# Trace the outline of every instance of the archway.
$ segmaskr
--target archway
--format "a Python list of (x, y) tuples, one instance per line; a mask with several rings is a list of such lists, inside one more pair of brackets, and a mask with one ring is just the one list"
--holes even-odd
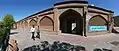
[(89, 31), (105, 31), (103, 30), (107, 31), (108, 29), (108, 23), (106, 19), (100, 15), (97, 15), (93, 17), (89, 20)]
[(28, 28), (28, 23), (25, 19), (23, 23), (24, 25), (23, 24), (24, 28)]
[(54, 23), (53, 21), (50, 17), (47, 16), (43, 17), (40, 21), (40, 28), (45, 30), (49, 30), (53, 31), (54, 29), (54, 25), (53, 27)]
[(21, 22), (21, 28), (23, 29), (24, 28), (24, 24), (22, 20)]
[(37, 21), (33, 19), (29, 22), (30, 27), (35, 26), (37, 26)]
[(59, 16), (60, 22), (60, 29), (62, 33), (67, 33), (79, 35), (83, 35), (83, 20), (81, 15), (77, 12), (71, 9), (68, 10), (61, 14), (60, 18)]
[(20, 27), (20, 21), (18, 24), (18, 30)]

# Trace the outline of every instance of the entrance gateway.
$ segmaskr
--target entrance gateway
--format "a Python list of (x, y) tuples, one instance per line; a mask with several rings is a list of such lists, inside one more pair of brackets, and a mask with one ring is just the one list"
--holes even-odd
[(31, 28), (33, 24), (34, 26), (35, 24), (36, 29), (38, 25), (39, 26), (41, 31), (56, 32), (56, 34), (67, 33), (65, 34), (69, 33), (67, 34), (72, 34), (84, 36), (84, 35), (86, 36), (103, 34), (107, 34), (111, 33), (114, 23), (113, 16), (114, 12), (109, 10), (104, 9), (99, 7), (93, 6), (88, 5), (88, 1), (83, 1), (85, 0), (81, 1), (80, 0), (78, 1), (67, 1), (61, 2), (54, 4), (54, 6), (53, 7), (37, 13), (29, 16), (15, 23), (14, 26), (15, 27), (18, 29), (27, 29), (27, 30)]
[(82, 31), (83, 31), (82, 27), (83, 29), (83, 23), (82, 16), (78, 13), (76, 11), (69, 9), (71, 10), (68, 10), (61, 14), (60, 18), (59, 16), (60, 22), (60, 29), (62, 33), (67, 33), (79, 35), (83, 35)]

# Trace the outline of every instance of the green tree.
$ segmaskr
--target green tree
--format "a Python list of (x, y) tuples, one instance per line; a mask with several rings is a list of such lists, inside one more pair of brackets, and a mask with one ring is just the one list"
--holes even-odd
[(0, 27), (1, 29), (4, 25), (3, 21), (0, 21)]
[(0, 25), (4, 25), (4, 22), (2, 21), (0, 21)]
[(0, 21), (0, 41), (3, 37), (4, 35), (5, 37), (6, 31), (7, 31), (4, 27), (3, 21)]
[(13, 16), (10, 14), (6, 14), (3, 19), (4, 26), (9, 27), (11, 30), (11, 28), (13, 25), (15, 21)]

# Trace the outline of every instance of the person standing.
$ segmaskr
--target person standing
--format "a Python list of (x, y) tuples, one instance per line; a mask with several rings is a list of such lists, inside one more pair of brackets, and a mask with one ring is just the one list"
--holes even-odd
[(35, 33), (35, 29), (34, 25), (33, 25), (30, 30), (32, 34), (32, 37), (31, 37), (34, 41), (35, 39), (34, 35)]
[(40, 39), (40, 34), (39, 25), (36, 32), (37, 33), (36, 37)]

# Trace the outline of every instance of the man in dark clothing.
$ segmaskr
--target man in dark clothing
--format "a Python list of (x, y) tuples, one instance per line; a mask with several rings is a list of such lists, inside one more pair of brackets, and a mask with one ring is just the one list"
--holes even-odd
[(40, 39), (40, 34), (39, 25), (36, 32), (37, 32), (37, 33), (36, 37)]

